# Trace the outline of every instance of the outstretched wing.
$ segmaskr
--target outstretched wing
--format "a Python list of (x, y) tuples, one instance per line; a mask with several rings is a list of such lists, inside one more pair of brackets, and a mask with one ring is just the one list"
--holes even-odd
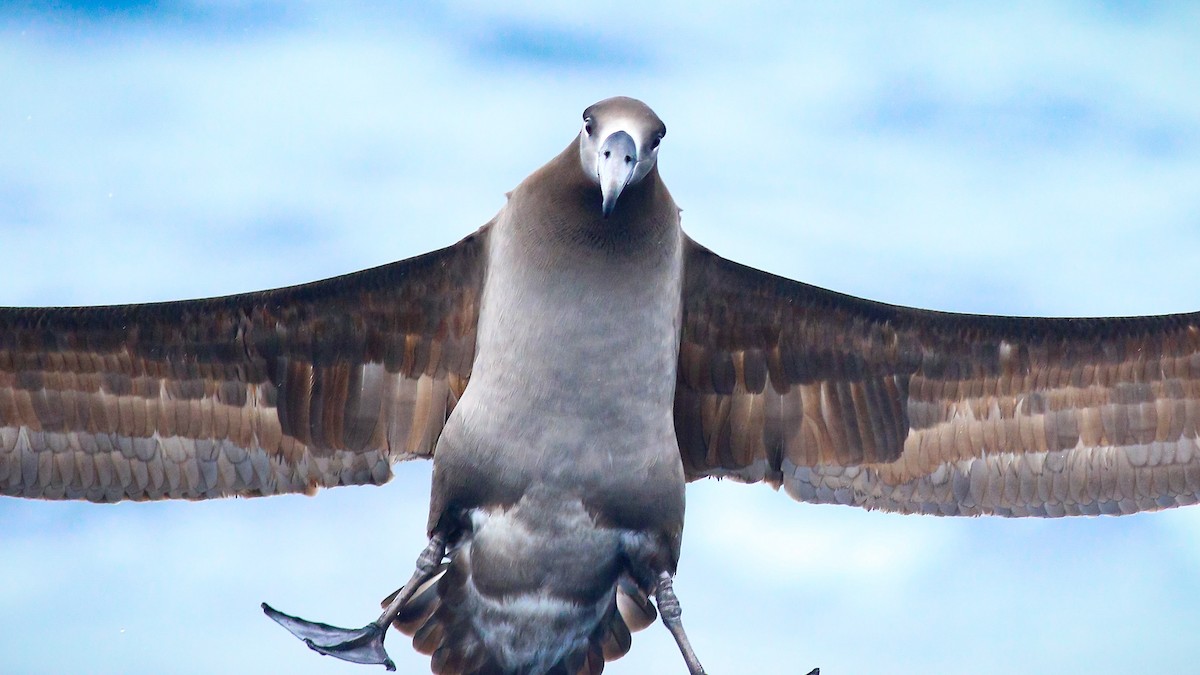
[(1120, 514), (1194, 503), (1200, 493), (1200, 314), (1098, 319), (1017, 318), (940, 313), (871, 302), (784, 279), (728, 261), (689, 241), (686, 268), (682, 342), (675, 408), (676, 425), (684, 467), (690, 479), (713, 476), (781, 484), (796, 500), (850, 504), (872, 509), (954, 515), (1027, 515)]
[(449, 248), (374, 269), (301, 286), (205, 300), (108, 307), (0, 309), (0, 494), (36, 498), (108, 501), (310, 492), (318, 487), (387, 482), (393, 461), (430, 455), (446, 418), (467, 383), (474, 354), (475, 328), (484, 264), (486, 227)]

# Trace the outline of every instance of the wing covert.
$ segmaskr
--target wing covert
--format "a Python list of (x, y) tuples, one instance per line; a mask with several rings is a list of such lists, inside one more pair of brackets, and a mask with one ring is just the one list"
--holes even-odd
[(310, 492), (319, 487), (387, 482), (394, 461), (430, 455), (444, 422), (470, 376), (487, 226), (451, 247), (373, 269), (299, 286), (211, 299), (137, 305), (65, 308), (0, 308), (0, 494), (36, 498), (107, 501)]
[(1195, 503), (1200, 491), (1200, 314), (1090, 319), (1049, 319), (951, 314), (875, 303), (781, 278), (728, 261), (689, 241), (675, 416), (683, 463), (689, 479), (712, 476), (782, 485), (795, 499), (894, 511), (958, 515), (1046, 516), (1132, 512)]

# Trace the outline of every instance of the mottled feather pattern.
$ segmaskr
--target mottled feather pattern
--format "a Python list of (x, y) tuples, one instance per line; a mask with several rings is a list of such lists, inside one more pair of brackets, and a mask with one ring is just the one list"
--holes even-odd
[[(461, 605), (468, 587), (460, 563), (455, 570), (448, 563), (432, 578), (422, 585), (393, 622), (393, 627), (412, 638), (416, 651), (432, 656), (431, 669), (438, 675), (480, 675), (499, 671), (497, 666), (490, 660), (481, 642), (473, 637), (475, 632), (466, 625), (470, 617), (445, 602), (451, 600)], [(599, 675), (607, 662), (616, 660), (628, 653), (632, 645), (631, 631), (639, 631), (652, 624), (657, 617), (657, 612), (646, 594), (627, 576), (623, 576), (617, 586), (614, 603), (592, 636), (586, 649), (573, 653), (550, 669), (547, 675)], [(400, 590), (382, 600), (381, 606), (386, 607)], [(449, 644), (448, 635), (459, 636), (460, 643)]]
[[(474, 509), (463, 516), (462, 528), (451, 540), (447, 561), (434, 578), (421, 585), (393, 622), (393, 626), (412, 637), (415, 649), (431, 656), (432, 671), (440, 675), (490, 675), (502, 673), (543, 673), (547, 675), (596, 675), (604, 669), (604, 662), (622, 657), (632, 646), (631, 632), (650, 625), (658, 615), (644, 588), (635, 581), (624, 560), (638, 556), (640, 546), (649, 546), (655, 539), (630, 531), (620, 531), (598, 525), (590, 509), (578, 498), (564, 500), (561, 490), (542, 484), (533, 486), (515, 504)], [(388, 606), (396, 594), (381, 603)]]
[(941, 313), (874, 303), (777, 277), (727, 261), (689, 241), (682, 341), (675, 412), (684, 466), (690, 478), (725, 476), (745, 481), (768, 481), (802, 501), (849, 504), (894, 511), (957, 515), (1051, 516), (1134, 512), (1194, 503), (1200, 493), (1200, 315), (1095, 319), (1008, 318)]
[(452, 247), (382, 267), (297, 287), (205, 300), (108, 307), (0, 309), (0, 494), (39, 498), (108, 501), (310, 492), (319, 487), (387, 482), (393, 461), (431, 454), (442, 425), (465, 386), (472, 365), (478, 298), (482, 281), (484, 229)]

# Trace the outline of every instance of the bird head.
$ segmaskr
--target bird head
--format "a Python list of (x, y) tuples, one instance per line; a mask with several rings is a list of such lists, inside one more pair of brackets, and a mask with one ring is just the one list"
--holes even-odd
[(621, 194), (626, 188), (643, 180), (654, 168), (660, 143), (666, 132), (666, 127), (654, 111), (641, 101), (626, 97), (612, 97), (593, 104), (583, 112), (583, 126), (579, 135), (580, 158), (584, 173), (599, 186), (602, 198), (601, 209), (604, 217), (608, 217), (613, 211)]

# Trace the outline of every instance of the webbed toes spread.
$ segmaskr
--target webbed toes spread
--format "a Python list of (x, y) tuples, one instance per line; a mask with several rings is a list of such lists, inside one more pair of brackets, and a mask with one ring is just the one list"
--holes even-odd
[(319, 653), (354, 663), (383, 665), (389, 671), (395, 671), (395, 665), (388, 656), (384, 646), (385, 629), (374, 621), (359, 629), (348, 629), (310, 621), (282, 613), (263, 602), (262, 607), (265, 614), (301, 640), (311, 649)]

